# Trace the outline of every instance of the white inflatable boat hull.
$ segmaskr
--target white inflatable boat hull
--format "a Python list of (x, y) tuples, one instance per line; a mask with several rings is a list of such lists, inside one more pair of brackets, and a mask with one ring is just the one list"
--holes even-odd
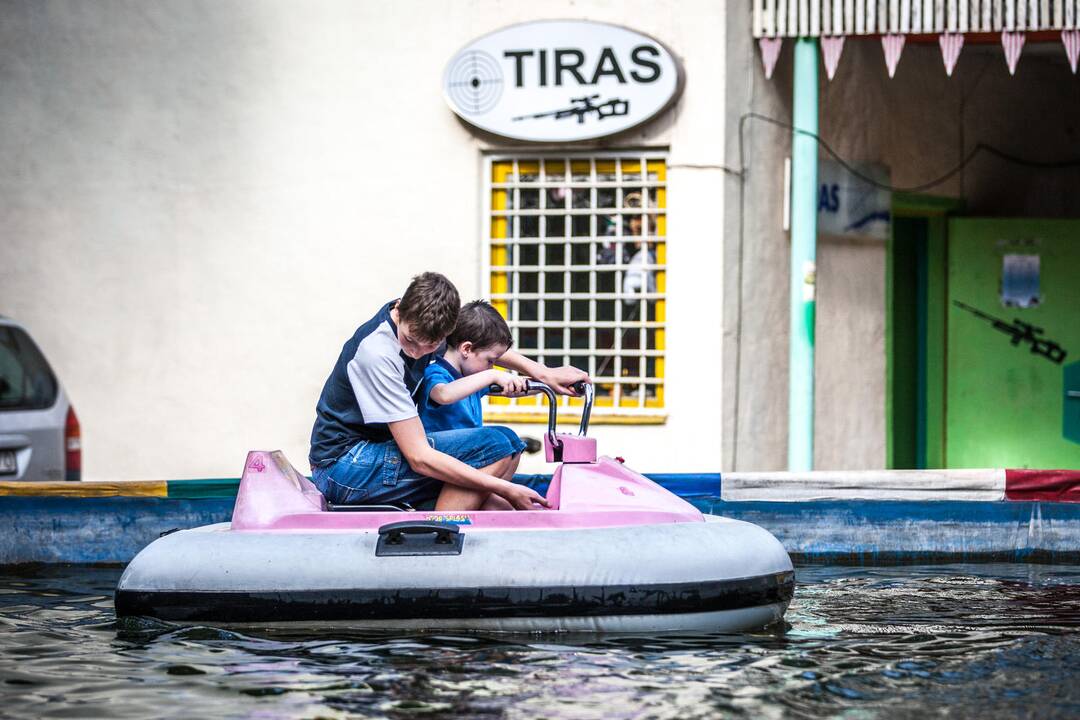
[(116, 595), (117, 615), (147, 615), (165, 620), (234, 626), (297, 623), (354, 627), (499, 631), (636, 632), (690, 631), (731, 632), (757, 629), (781, 619), (794, 591), (794, 569), (781, 544), (765, 530), (746, 522), (710, 517), (704, 522), (565, 530), (473, 530), (462, 526), (460, 554), (377, 555), (377, 533), (309, 532), (235, 532), (227, 523), (169, 534), (152, 543), (131, 562), (120, 580)]

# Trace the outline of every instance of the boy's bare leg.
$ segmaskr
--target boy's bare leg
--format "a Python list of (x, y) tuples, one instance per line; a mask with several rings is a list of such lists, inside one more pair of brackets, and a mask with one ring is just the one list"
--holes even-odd
[(488, 498), (484, 502), (480, 509), (486, 511), (512, 511), (513, 507), (508, 501), (501, 497), (494, 494), (489, 494)]
[[(445, 483), (437, 501), (435, 509), (439, 511), (452, 510), (513, 510), (511, 504), (503, 498), (497, 495), (480, 491), (468, 489)], [(480, 470), (506, 480), (511, 481), (520, 461), (520, 454), (518, 453), (501, 459), (494, 463)]]
[(506, 466), (503, 472), (498, 476), (507, 481), (512, 481), (513, 477), (517, 470), (520, 460), (520, 453), (516, 453), (512, 455), (504, 458), (500, 462), (505, 461)]
[[(505, 499), (495, 494), (490, 494), (481, 507), (481, 510), (497, 510), (502, 511), (513, 510), (513, 506)], [(520, 461), (520, 453), (514, 453), (516, 454), (504, 459), (508, 460), (506, 472), (501, 477), (506, 480), (512, 482), (513, 476), (517, 469)]]
[[(465, 488), (447, 483), (444, 483), (436, 503), (435, 510), (439, 511), (456, 510), (468, 511), (481, 509), (491, 494), (483, 491)], [(505, 479), (508, 468), (516, 468), (517, 462), (516, 455), (503, 458), (490, 465), (479, 469), (480, 471)]]

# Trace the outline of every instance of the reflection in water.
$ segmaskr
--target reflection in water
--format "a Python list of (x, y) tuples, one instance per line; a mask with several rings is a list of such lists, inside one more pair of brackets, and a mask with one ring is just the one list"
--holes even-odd
[(1080, 567), (1021, 565), (958, 565), (931, 567), (849, 568), (808, 567), (798, 570), (799, 585), (785, 627), (755, 634), (615, 638), (599, 636), (461, 636), (282, 630), (240, 633), (207, 627), (181, 627), (148, 621), (115, 623), (110, 598), (120, 570), (89, 568), (47, 569), (0, 576), (0, 682), (5, 717), (325, 717), (688, 718), (745, 715), (751, 717), (885, 717), (947, 714), (960, 717), (1069, 717), (1080, 713)]

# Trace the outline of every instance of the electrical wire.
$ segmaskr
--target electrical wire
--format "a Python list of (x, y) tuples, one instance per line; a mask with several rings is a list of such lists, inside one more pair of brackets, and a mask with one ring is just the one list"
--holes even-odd
[(985, 143), (977, 143), (971, 151), (962, 159), (960, 163), (939, 177), (924, 183), (912, 186), (897, 186), (878, 181), (858, 171), (817, 134), (798, 128), (787, 122), (754, 112), (748, 112), (741, 115), (739, 125), (740, 155), (740, 171), (744, 176), (747, 169), (742, 155), (743, 151), (742, 139), (744, 126), (747, 120), (753, 119), (765, 122), (813, 139), (834, 160), (851, 174), (870, 185), (893, 192), (921, 192), (945, 183), (957, 174), (980, 154), (986, 153), (1017, 165), (1041, 169), (1065, 169), (1080, 166), (1080, 158), (1069, 159), (1057, 161), (1041, 161), (1022, 158)]

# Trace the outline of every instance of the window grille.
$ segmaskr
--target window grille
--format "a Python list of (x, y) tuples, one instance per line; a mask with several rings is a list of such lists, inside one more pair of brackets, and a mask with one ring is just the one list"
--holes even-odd
[[(596, 419), (618, 415), (644, 422), (664, 407), (664, 374), (666, 267), (666, 158), (658, 153), (610, 153), (599, 156), (568, 155), (488, 158), (489, 266), (486, 270), (491, 302), (507, 318), (518, 352), (550, 366), (573, 365), (587, 371), (596, 383)], [(487, 399), (487, 415), (527, 422), (530, 411), (544, 417), (543, 399), (532, 397), (510, 399), (493, 397)], [(579, 404), (578, 400), (563, 397), (561, 404)]]

